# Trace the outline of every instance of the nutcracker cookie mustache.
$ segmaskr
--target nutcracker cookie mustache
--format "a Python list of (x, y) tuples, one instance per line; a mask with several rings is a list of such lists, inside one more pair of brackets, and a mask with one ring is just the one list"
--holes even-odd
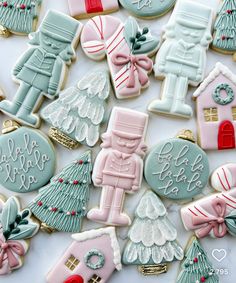
[(155, 75), (159, 80), (164, 78), (163, 89), (161, 99), (152, 101), (148, 108), (152, 112), (165, 114), (187, 118), (191, 117), (193, 113), (192, 109), (189, 105), (185, 104), (185, 99), (188, 89), (188, 85), (196, 86), (203, 80), (206, 61), (206, 51), (211, 40), (212, 9), (192, 1), (179, 1), (166, 28), (165, 34), (164, 36), (165, 40), (158, 53), (156, 59), (156, 63), (154, 67)]
[(15, 66), (13, 70), (13, 77), (16, 82), (20, 83), (20, 86), (12, 102), (5, 100), (0, 103), (0, 110), (12, 117), (19, 122), (34, 127), (39, 127), (40, 121), (39, 117), (34, 113), (39, 106), (42, 97), (46, 96), (52, 99), (56, 96), (62, 87), (65, 77), (67, 66), (71, 65), (71, 60), (75, 58), (75, 48), (78, 42), (80, 33), (82, 26), (78, 21), (64, 14), (54, 11), (49, 11), (45, 17), (38, 31), (30, 36), (30, 48), (24, 53)]

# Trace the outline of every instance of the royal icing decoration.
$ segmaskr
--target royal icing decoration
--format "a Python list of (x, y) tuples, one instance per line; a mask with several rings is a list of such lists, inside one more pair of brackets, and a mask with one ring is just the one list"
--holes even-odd
[(95, 230), (92, 230), (78, 234), (73, 234), (72, 237), (74, 241), (69, 247), (53, 269), (47, 274), (47, 283), (88, 283), (106, 283), (115, 270), (120, 271), (122, 267), (121, 264), (121, 258), (119, 244), (116, 237), (115, 228), (113, 227), (109, 227)]
[(136, 209), (134, 221), (129, 231), (128, 238), (129, 236), (129, 241), (126, 246), (123, 253), (122, 262), (127, 265), (135, 265), (148, 266), (149, 270), (153, 265), (153, 269), (157, 265), (171, 262), (177, 260), (182, 260), (184, 255), (183, 250), (177, 242), (177, 232), (174, 226), (167, 217), (167, 212), (165, 207), (155, 193), (149, 191), (145, 193)]
[(234, 0), (222, 0), (217, 16), (214, 26), (214, 32), (212, 46), (216, 51), (219, 51), (228, 54), (234, 54), (236, 50), (235, 40), (236, 36), (236, 23), (235, 19), (236, 13), (236, 1)]
[(181, 270), (178, 276), (176, 283), (184, 283), (188, 282), (195, 283), (219, 283), (219, 278), (207, 256), (207, 255), (203, 248), (200, 244), (198, 240), (195, 238), (193, 238), (186, 252), (185, 258), (182, 263)]
[[(185, 139), (186, 137), (181, 135), (180, 133), (179, 138), (173, 138), (160, 142), (151, 150), (146, 159), (145, 166), (145, 177), (147, 182), (155, 192), (162, 196), (172, 199), (179, 200), (191, 199), (193, 197), (201, 193), (208, 181), (209, 173), (209, 166), (208, 159), (205, 153), (193, 142)], [(184, 134), (188, 133), (190, 131), (185, 131)]]
[(0, 36), (7, 37), (10, 33), (24, 34), (28, 34), (35, 30), (36, 24), (38, 19), (38, 15), (40, 7), (42, 0), (7, 0), (5, 1), (0, 1)]
[(236, 189), (231, 189), (233, 190), (212, 195), (201, 199), (181, 209), (181, 216), (186, 230), (193, 230), (198, 238), (202, 238), (209, 235), (213, 237), (220, 238), (224, 237), (228, 232), (236, 237)]
[(10, 197), (5, 203), (0, 199), (0, 275), (4, 275), (10, 273), (15, 269), (20, 268), (23, 264), (23, 258), (27, 252), (29, 247), (29, 242), (26, 240), (34, 236), (37, 232), (39, 228), (39, 225), (31, 220), (31, 213), (27, 208), (23, 211), (20, 210), (20, 205), (18, 201), (15, 197)]
[(54, 173), (56, 160), (54, 148), (49, 139), (40, 132), (26, 127), (21, 127), (17, 124), (9, 120), (4, 122), (3, 129), (4, 136), (3, 134), (0, 138), (0, 184), (4, 187), (14, 192), (23, 193), (30, 192), (39, 189), (48, 182)]
[(159, 17), (163, 15), (169, 11), (173, 6), (175, 4), (175, 0), (120, 0), (120, 2), (122, 6), (133, 14), (139, 17), (146, 18), (150, 18)]
[(61, 88), (65, 77), (67, 66), (71, 65), (71, 60), (76, 57), (74, 48), (78, 42), (79, 35), (82, 25), (74, 19), (68, 16), (58, 12), (50, 10), (45, 17), (38, 31), (30, 36), (30, 43), (31, 47), (24, 53), (15, 66), (13, 70), (13, 75), (15, 80), (20, 83), (20, 87), (17, 92), (12, 102), (5, 100), (0, 103), (0, 110), (21, 123), (29, 125), (33, 127), (38, 127), (40, 122), (38, 115), (34, 113), (40, 104), (40, 101), (43, 95), (52, 99), (57, 95)]
[(64, 168), (60, 173), (51, 179), (51, 182), (40, 190), (38, 195), (29, 206), (32, 212), (42, 223), (41, 228), (46, 228), (48, 231), (53, 230), (68, 232), (80, 232), (82, 221), (87, 212), (87, 205), (89, 198), (89, 194), (91, 182), (91, 174), (92, 168), (90, 151), (86, 152), (78, 159)]
[(110, 82), (108, 74), (104, 71), (95, 71), (86, 75), (78, 82), (77, 86), (67, 89), (60, 94), (58, 99), (45, 107), (41, 113), (42, 118), (52, 125), (49, 133), (51, 137), (63, 145), (69, 148), (76, 148), (80, 142), (91, 147), (98, 142), (100, 134), (100, 125), (104, 120), (106, 112), (106, 101), (110, 93)]
[(217, 149), (221, 150), (226, 149), (231, 149), (235, 148), (236, 113), (236, 101), (235, 97), (236, 91), (236, 76), (225, 66), (218, 62), (215, 67), (205, 79), (193, 95), (197, 103), (197, 116), (199, 143), (203, 149)]
[(231, 190), (231, 189), (236, 187), (236, 164), (234, 163), (230, 163), (219, 167), (212, 173), (211, 178), (211, 185), (215, 190), (224, 192), (227, 191)]
[(100, 201), (100, 209), (95, 208), (89, 211), (87, 217), (91, 220), (112, 225), (121, 226), (130, 225), (131, 221), (129, 217), (123, 212), (123, 204), (125, 193), (134, 193), (140, 189), (143, 171), (143, 161), (142, 159), (145, 154), (146, 147), (144, 143), (148, 119), (148, 115), (140, 112), (118, 107), (114, 107), (112, 112), (107, 131), (102, 137), (103, 142), (101, 146), (102, 149), (96, 158), (93, 173), (93, 182), (96, 187), (102, 187), (102, 195)]
[(141, 90), (149, 85), (149, 80), (148, 75), (152, 70), (153, 65), (152, 61), (148, 56), (154, 54), (157, 49), (160, 41), (151, 34), (148, 28), (140, 29), (135, 19), (131, 18), (131, 17), (124, 23), (117, 18), (110, 16), (98, 16), (87, 22), (82, 32), (81, 39), (82, 47), (86, 55), (92, 59), (97, 60), (101, 60), (107, 56), (108, 64), (111, 72), (115, 93), (118, 99), (125, 99), (131, 97), (139, 96), (141, 94)]
[(212, 13), (211, 9), (196, 2), (192, 1), (180, 0), (177, 4), (167, 26), (165, 34), (165, 40), (160, 49), (156, 58), (156, 63), (154, 67), (156, 77), (161, 79), (165, 78), (163, 85), (161, 99), (159, 100), (154, 100), (149, 106), (149, 111), (156, 113), (161, 113), (190, 118), (193, 113), (192, 109), (189, 105), (185, 104), (185, 100), (188, 90), (188, 85), (196, 86), (203, 80), (206, 61), (206, 51), (211, 40), (211, 33)]
[(114, 12), (118, 10), (119, 8), (118, 0), (69, 0), (68, 1), (70, 13), (71, 17), (81, 18), (85, 18), (92, 17), (96, 15), (106, 14)]

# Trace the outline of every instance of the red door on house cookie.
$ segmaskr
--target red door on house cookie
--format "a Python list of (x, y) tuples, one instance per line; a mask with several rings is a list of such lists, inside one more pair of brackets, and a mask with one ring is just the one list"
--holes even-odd
[(218, 149), (220, 150), (227, 149), (231, 149), (235, 148), (235, 135), (234, 128), (233, 124), (229, 121), (224, 121), (220, 124), (219, 128), (218, 137)]
[(84, 283), (84, 281), (82, 277), (78, 275), (73, 275), (69, 277), (62, 283)]

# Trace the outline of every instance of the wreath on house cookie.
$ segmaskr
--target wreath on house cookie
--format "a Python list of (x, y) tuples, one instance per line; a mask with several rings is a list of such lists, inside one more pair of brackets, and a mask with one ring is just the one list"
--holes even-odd
[[(232, 102), (234, 98), (234, 94), (233, 89), (227, 84), (223, 83), (218, 85), (213, 93), (213, 98), (216, 103), (222, 105), (226, 105)], [(223, 89), (226, 93), (227, 94), (226, 97), (222, 97), (222, 91)]]
[[(93, 249), (86, 254), (84, 259), (87, 266), (88, 267), (91, 269), (95, 270), (100, 269), (104, 266), (105, 262), (105, 258), (103, 254), (99, 251), (95, 249)], [(92, 257), (96, 257), (99, 259), (95, 262), (92, 262)]]

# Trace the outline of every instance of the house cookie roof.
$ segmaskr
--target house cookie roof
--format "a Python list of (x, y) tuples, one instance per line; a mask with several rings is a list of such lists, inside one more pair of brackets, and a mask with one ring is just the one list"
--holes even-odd
[(87, 241), (88, 240), (97, 238), (102, 236), (105, 234), (109, 235), (111, 240), (111, 244), (113, 251), (113, 256), (114, 254), (113, 261), (113, 262), (117, 270), (121, 270), (122, 269), (121, 258), (120, 249), (118, 241), (116, 235), (115, 228), (113, 227), (106, 227), (108, 228), (104, 228), (93, 230), (88, 231), (81, 233), (73, 234), (72, 237), (75, 240), (79, 242)]
[(228, 68), (224, 65), (218, 62), (219, 63), (216, 63), (215, 67), (204, 80), (193, 94), (193, 97), (196, 98), (201, 95), (201, 94), (210, 83), (215, 80), (218, 75), (221, 74), (223, 75), (235, 84), (236, 84), (236, 75)]

